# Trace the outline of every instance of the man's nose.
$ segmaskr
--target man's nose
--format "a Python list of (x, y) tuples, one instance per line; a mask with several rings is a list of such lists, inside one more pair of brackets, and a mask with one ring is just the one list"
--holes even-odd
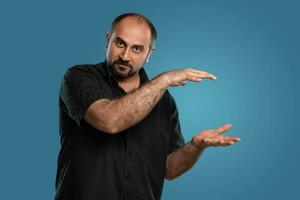
[(124, 61), (129, 61), (129, 55), (130, 51), (129, 53), (129, 48), (124, 48), (124, 49), (120, 55), (121, 59)]

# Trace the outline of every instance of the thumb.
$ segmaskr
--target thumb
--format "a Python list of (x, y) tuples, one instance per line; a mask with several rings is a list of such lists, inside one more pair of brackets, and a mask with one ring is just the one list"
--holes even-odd
[(215, 130), (215, 132), (218, 132), (216, 133), (221, 134), (227, 131), (231, 128), (232, 128), (232, 126), (229, 122), (228, 124), (226, 124), (222, 126)]

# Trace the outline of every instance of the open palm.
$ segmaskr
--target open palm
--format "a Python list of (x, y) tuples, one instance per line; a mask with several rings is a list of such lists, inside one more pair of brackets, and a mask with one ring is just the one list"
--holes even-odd
[(240, 138), (236, 137), (229, 136), (225, 136), (221, 135), (223, 133), (229, 130), (232, 126), (231, 124), (226, 124), (222, 126), (215, 130), (213, 129), (205, 130), (201, 132), (194, 136), (192, 140), (195, 145), (200, 148), (205, 148), (211, 146), (228, 146), (240, 141)]

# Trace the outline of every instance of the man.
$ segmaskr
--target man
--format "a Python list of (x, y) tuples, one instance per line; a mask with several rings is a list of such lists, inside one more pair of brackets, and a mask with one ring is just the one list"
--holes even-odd
[(213, 146), (227, 146), (239, 141), (239, 138), (220, 135), (232, 127), (229, 123), (215, 130), (205, 130), (193, 136), (190, 142), (185, 143), (182, 135), (175, 101), (166, 88), (184, 85), (186, 81), (199, 82), (203, 79), (217, 80), (215, 76), (209, 73), (189, 68), (165, 72), (149, 80), (143, 67), (153, 52), (156, 38), (156, 31), (152, 23), (144, 16), (134, 13), (127, 13), (116, 18), (112, 24), (111, 30), (107, 33), (106, 60), (102, 63), (94, 65), (77, 65), (68, 69), (62, 81), (59, 98), (61, 147), (59, 156), (56, 183), (56, 195), (55, 199), (60, 200), (110, 200), (129, 199), (160, 200), (163, 187), (164, 179), (172, 180), (191, 168), (206, 147)]

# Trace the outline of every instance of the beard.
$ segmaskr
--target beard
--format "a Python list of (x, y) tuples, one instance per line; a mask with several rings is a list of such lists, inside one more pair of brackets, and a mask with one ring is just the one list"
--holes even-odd
[(118, 60), (111, 62), (113, 63), (107, 62), (109, 64), (109, 68), (111, 71), (115, 79), (118, 79), (116, 80), (121, 81), (131, 77), (138, 73), (139, 70), (135, 71), (134, 72), (133, 67), (128, 61), (124, 61), (119, 59)]

